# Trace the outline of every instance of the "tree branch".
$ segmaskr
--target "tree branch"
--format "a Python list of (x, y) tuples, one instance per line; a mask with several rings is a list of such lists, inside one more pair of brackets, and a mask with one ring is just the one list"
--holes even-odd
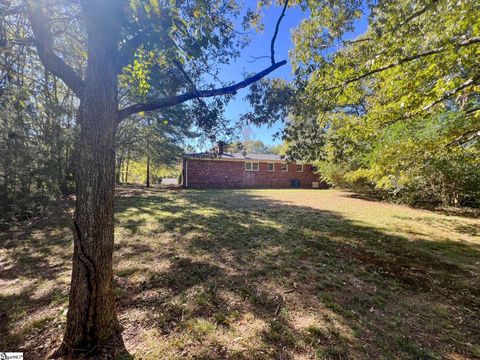
[(480, 78), (479, 77), (475, 77), (471, 79), (469, 79), (457, 87), (451, 90), (446, 92), (438, 99), (426, 106), (421, 109), (425, 111), (438, 104), (459, 92), (464, 89), (472, 85), (477, 85), (476, 81)]
[[(340, 88), (345, 86), (351, 83), (361, 80), (377, 73), (379, 73), (402, 64), (410, 62), (420, 58), (440, 53), (446, 50), (446, 45), (441, 47), (437, 48), (420, 53), (400, 59), (392, 63), (364, 73), (356, 77), (345, 80), (342, 85), (338, 85), (323, 89), (324, 91), (328, 91)], [(473, 38), (467, 39), (455, 44), (455, 46), (459, 47), (463, 47), (478, 43), (480, 43), (480, 37), (475, 37)]]
[(0, 5), (0, 15), (3, 16), (7, 16), (16, 15), (24, 13), (24, 5), (10, 6), (9, 2), (1, 2)]
[(177, 67), (182, 74), (183, 76), (191, 86), (192, 90), (196, 93), (198, 93), (198, 90), (195, 84), (186, 71), (183, 67), (181, 63), (177, 60), (173, 60), (173, 64)]
[[(192, 91), (193, 91), (197, 94), (199, 92), (194, 82), (190, 77), (186, 71), (183, 66), (179, 61), (175, 60), (173, 62), (174, 64), (180, 71), (184, 77), (189, 83), (191, 85)], [(207, 105), (203, 99), (199, 98), (197, 98), (200, 103), (204, 106), (206, 107)]]
[(343, 44), (353, 44), (365, 42), (369, 41), (373, 41), (375, 39), (372, 37), (366, 37), (362, 38), (363, 37), (352, 40), (347, 40), (343, 41)]
[(286, 64), (286, 60), (275, 62), (274, 51), (275, 42), (278, 35), (280, 25), (282, 20), (285, 15), (289, 0), (286, 0), (279, 18), (277, 21), (271, 43), (271, 66), (256, 74), (244, 80), (233, 85), (220, 88), (205, 90), (197, 90), (194, 84), (181, 67), (182, 73), (186, 76), (189, 82), (193, 86), (193, 91), (178, 95), (167, 97), (159, 100), (146, 103), (141, 103), (130, 106), (119, 111), (119, 119), (120, 123), (124, 119), (133, 114), (146, 111), (151, 111), (172, 106), (194, 99), (234, 94), (239, 90), (248, 86), (266, 76), (280, 67)]
[(164, 98), (156, 101), (145, 103), (136, 104), (120, 110), (119, 118), (122, 120), (131, 115), (140, 112), (157, 110), (158, 109), (172, 106), (194, 99), (198, 98), (211, 97), (232, 94), (236, 94), (237, 91), (248, 86), (253, 83), (261, 79), (280, 67), (286, 64), (287, 60), (284, 60), (274, 64), (260, 72), (242, 81), (230, 86), (215, 89), (205, 90), (201, 90), (189, 92), (179, 95)]
[(469, 131), (461, 135), (451, 142), (447, 144), (447, 148), (455, 145), (462, 145), (476, 138), (480, 137), (480, 129), (476, 129), (476, 130)]
[(31, 0), (26, 0), (27, 13), (32, 29), (35, 38), (34, 41), (40, 60), (47, 70), (65, 82), (66, 85), (75, 93), (77, 97), (82, 98), (83, 96), (85, 86), (83, 80), (75, 72), (72, 67), (67, 64), (57, 55), (53, 52), (53, 37), (49, 25), (49, 21), (43, 1), (35, 2)]
[(280, 25), (282, 20), (285, 15), (289, 0), (285, 0), (285, 4), (284, 5), (281, 13), (280, 16), (277, 21), (274, 32), (271, 42), (270, 46), (271, 54), (271, 64), (273, 65), (276, 63), (275, 58), (275, 51), (274, 46), (275, 48), (275, 42), (278, 35)]
[(392, 30), (392, 32), (395, 32), (408, 23), (419, 16), (420, 16), (432, 7), (439, 1), (437, 0), (433, 0), (421, 9), (414, 12), (408, 17), (404, 20), (395, 26)]
[(478, 107), (474, 107), (469, 109), (465, 111), (467, 115), (473, 114), (474, 112), (479, 111), (480, 111), (480, 106), (476, 106)]
[(262, 56), (254, 56), (250, 55), (248, 56), (252, 59), (250, 60), (246, 60), (250, 63), (252, 63), (256, 61), (257, 60), (266, 58), (271, 59), (271, 56), (266, 56), (268, 55)]
[[(419, 10), (412, 13), (412, 14), (389, 30), (384, 33), (382, 31), (381, 36), (391, 33), (397, 32), (401, 28), (416, 18), (420, 16), (435, 5), (439, 0), (432, 0), (432, 1)], [(346, 40), (342, 42), (345, 45), (349, 45), (364, 42), (372, 41), (376, 40), (372, 37), (367, 37), (361, 38), (362, 37), (352, 40)], [(384, 28), (382, 26), (381, 30)]]

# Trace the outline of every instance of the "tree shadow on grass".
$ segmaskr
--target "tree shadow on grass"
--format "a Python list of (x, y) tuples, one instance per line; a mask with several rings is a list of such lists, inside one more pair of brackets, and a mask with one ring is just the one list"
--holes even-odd
[(57, 346), (64, 328), (64, 317), (61, 312), (66, 308), (68, 298), (66, 286), (46, 289), (39, 294), (41, 286), (34, 282), (32, 284), (21, 289), (17, 292), (12, 294), (0, 294), (0, 348), (12, 351), (22, 351), (27, 359), (43, 358), (53, 349)]
[[(478, 219), (480, 216), (480, 209), (471, 207), (450, 207), (442, 206), (437, 203), (419, 203), (412, 207), (417, 209), (426, 210), (443, 215), (448, 216), (453, 216), (458, 217)], [(346, 190), (342, 196), (346, 198), (357, 199), (373, 202), (382, 202), (388, 204), (394, 204), (393, 199), (389, 201), (380, 193), (373, 192), (371, 193), (360, 193), (352, 191)]]
[(62, 329), (63, 317), (62, 312), (66, 307), (68, 296), (68, 289), (65, 279), (69, 276), (72, 249), (68, 215), (57, 211), (57, 217), (46, 219), (37, 219), (30, 223), (17, 227), (12, 227), (6, 231), (0, 233), (0, 349), (14, 351), (23, 351), (26, 358), (43, 358), (49, 350), (49, 346), (54, 347), (56, 339), (60, 340)]
[[(418, 358), (441, 357), (457, 354), (475, 357), (478, 349), (471, 345), (479, 342), (478, 330), (479, 274), (471, 270), (480, 257), (479, 245), (444, 241), (440, 247), (435, 241), (413, 241), (352, 222), (337, 213), (288, 204), (242, 191), (192, 191), (177, 194), (173, 197), (163, 194), (142, 197), (138, 205), (141, 209), (147, 202), (152, 221), (158, 221), (153, 231), (160, 237), (175, 233), (177, 237), (158, 251), (158, 260), (166, 260), (170, 265), (160, 271), (151, 269), (146, 280), (128, 287), (120, 300), (120, 306), (125, 315), (135, 309), (152, 315), (143, 325), (167, 336), (188, 339), (173, 346), (180, 352), (201, 358), (266, 358), (285, 359), (316, 354), (320, 358), (346, 358), (393, 357)], [(136, 212), (138, 198), (119, 198), (117, 210), (120, 225)], [(248, 342), (230, 345), (226, 344), (225, 337), (230, 340), (238, 333)], [(464, 257), (465, 263), (451, 262), (452, 254)]]
[[(258, 359), (287, 359), (299, 357), (338, 358), (390, 358), (479, 357), (480, 329), (479, 273), (480, 249), (478, 244), (449, 241), (414, 241), (353, 222), (337, 213), (284, 203), (246, 191), (202, 191), (148, 192), (140, 191), (118, 199), (116, 223), (120, 232), (115, 248), (116, 281), (120, 316), (125, 328), (124, 336), (131, 350), (150, 351), (151, 358)], [(52, 219), (50, 224), (33, 224), (17, 231), (0, 233), (0, 287), (0, 347), (25, 351), (26, 358), (40, 358), (57, 346), (61, 336), (67, 298), (71, 251), (71, 237), (67, 216), (63, 219)]]

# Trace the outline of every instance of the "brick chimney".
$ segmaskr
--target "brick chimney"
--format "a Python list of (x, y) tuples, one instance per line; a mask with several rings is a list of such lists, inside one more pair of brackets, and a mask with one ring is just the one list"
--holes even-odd
[(222, 141), (218, 141), (217, 146), (218, 144), (218, 153), (219, 155), (223, 155), (224, 153), (224, 149), (225, 143)]

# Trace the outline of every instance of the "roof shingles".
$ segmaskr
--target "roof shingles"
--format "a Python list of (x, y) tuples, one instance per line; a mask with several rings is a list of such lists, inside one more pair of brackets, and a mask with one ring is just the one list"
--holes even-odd
[(214, 158), (218, 159), (220, 158), (224, 159), (239, 160), (247, 160), (268, 161), (285, 161), (281, 155), (273, 154), (262, 154), (248, 153), (244, 155), (243, 153), (224, 153), (221, 155), (213, 153), (195, 153), (193, 154), (188, 154), (184, 157), (189, 158)]

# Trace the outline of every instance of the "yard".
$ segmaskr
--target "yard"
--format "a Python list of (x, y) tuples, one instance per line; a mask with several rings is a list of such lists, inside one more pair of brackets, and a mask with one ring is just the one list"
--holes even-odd
[[(480, 359), (480, 220), (472, 214), (421, 210), (356, 198), (353, 194), (332, 190), (264, 190), (206, 191), (119, 189), (116, 217), (116, 244), (114, 262), (117, 305), (126, 346), (135, 359), (363, 359), (376, 358), (431, 359)], [(25, 351), (27, 360), (42, 358), (59, 344), (66, 320), (72, 241), (69, 226), (70, 206), (48, 216), (0, 233), (0, 350)]]

